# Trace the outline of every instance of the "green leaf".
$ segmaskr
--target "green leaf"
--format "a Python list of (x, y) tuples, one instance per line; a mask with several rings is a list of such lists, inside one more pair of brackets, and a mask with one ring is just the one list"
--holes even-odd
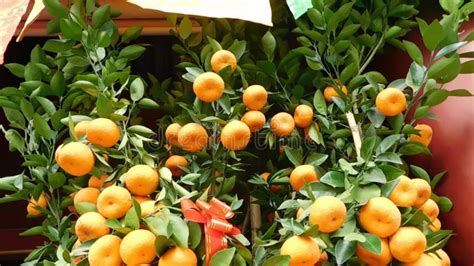
[(245, 52), (246, 48), (246, 41), (239, 41), (235, 40), (233, 44), (227, 49), (234, 54), (237, 60), (239, 60)]
[(437, 202), (437, 203), (439, 207), (441, 212), (445, 213), (449, 212), (452, 208), (453, 204), (451, 200), (449, 198), (442, 196), (441, 198), (440, 196)]
[(361, 152), (361, 156), (364, 160), (369, 161), (371, 158), (373, 154), (377, 139), (377, 137), (376, 136), (372, 136), (364, 139), (364, 140), (362, 143)]
[(80, 41), (82, 37), (82, 29), (80, 25), (69, 19), (63, 18), (61, 19), (60, 20), (60, 28), (62, 33), (66, 38), (78, 41)]
[(22, 113), (14, 109), (8, 108), (3, 108), (5, 115), (11, 126), (18, 128), (24, 128), (26, 122), (24, 117)]
[(434, 64), (432, 65), (428, 71), (428, 78), (436, 79), (437, 81), (445, 83), (453, 79), (458, 75), (461, 70), (462, 72), (462, 66), (460, 62), (459, 58), (455, 57), (451, 58), (444, 58), (438, 61)]
[(97, 208), (95, 203), (85, 202), (81, 202), (74, 204), (74, 206), (77, 212), (81, 215), (88, 212), (97, 212)]
[(345, 67), (341, 73), (340, 78), (340, 82), (343, 84), (347, 83), (350, 80), (357, 74), (358, 68), (357, 64), (355, 62), (350, 64), (346, 67)]
[(100, 117), (109, 117), (113, 112), (112, 104), (112, 100), (108, 99), (104, 94), (99, 94), (97, 98), (96, 106), (97, 110), (97, 114), (98, 113)]
[(313, 100), (313, 104), (316, 110), (319, 114), (326, 115), (327, 113), (327, 106), (323, 95), (321, 91), (322, 90), (316, 90)]
[(322, 14), (317, 9), (313, 8), (309, 8), (307, 11), (307, 14), (309, 18), (315, 27), (320, 28), (322, 28), (325, 24), (325, 20)]
[(59, 188), (64, 185), (66, 181), (66, 177), (63, 173), (59, 172), (57, 172), (48, 176), (48, 183), (51, 187), (51, 188), (55, 189)]
[(106, 4), (101, 6), (97, 9), (94, 12), (92, 18), (92, 27), (96, 29), (100, 28), (106, 21), (110, 20), (111, 10), (110, 5)]
[(43, 2), (47, 10), (52, 16), (62, 18), (66, 18), (67, 16), (67, 12), (65, 8), (60, 2), (59, 0), (43, 0)]
[(425, 67), (414, 62), (413, 62), (410, 67), (409, 71), (407, 74), (406, 81), (406, 85), (412, 88), (413, 88), (414, 93), (417, 93), (420, 89), (423, 83), (425, 75), (426, 69)]
[(444, 172), (441, 172), (437, 174), (433, 177), (431, 182), (430, 185), (433, 190), (437, 185), (447, 172), (446, 171), (442, 171)]
[(10, 150), (14, 151), (13, 150), (15, 149), (21, 152), (23, 152), (25, 149), (25, 142), (23, 137), (17, 131), (13, 129), (10, 129), (6, 131), (5, 136), (6, 140), (9, 142)]
[(400, 26), (396, 26), (396, 25), (391, 27), (385, 32), (384, 37), (384, 39), (387, 40), (394, 38), (396, 38), (398, 34), (402, 31), (402, 28)]
[(318, 166), (322, 164), (326, 161), (329, 156), (327, 154), (317, 153), (312, 153), (306, 158), (305, 163), (306, 164), (312, 164), (310, 165)]
[(418, 65), (423, 65), (423, 55), (421, 51), (415, 43), (408, 41), (403, 41), (403, 44), (409, 55)]
[(353, 6), (354, 2), (350, 2), (341, 6), (330, 18), (328, 22), (328, 30), (335, 30), (338, 25), (348, 17), (352, 9), (352, 4)]
[(184, 40), (188, 38), (191, 35), (192, 31), (192, 23), (188, 16), (185, 16), (181, 21), (178, 30), (180, 37)]
[(415, 165), (410, 165), (410, 171), (415, 177), (420, 178), (426, 180), (429, 184), (430, 180), (430, 177), (428, 173), (422, 168)]
[(51, 52), (60, 53), (64, 52), (70, 49), (74, 46), (74, 41), (69, 40), (65, 40), (49, 39), (51, 40), (47, 40), (43, 47), (43, 50)]
[(130, 92), (131, 98), (133, 101), (137, 101), (141, 99), (144, 95), (144, 84), (141, 78), (136, 78), (131, 84), (130, 88)]
[(159, 104), (155, 101), (149, 98), (142, 98), (138, 103), (139, 107), (143, 108), (144, 109), (157, 109), (159, 108)]
[(31, 236), (40, 235), (44, 233), (44, 229), (43, 226), (35, 226), (33, 227), (28, 229), (24, 231), (19, 234), (21, 236)]
[(187, 248), (188, 246), (189, 234), (189, 230), (187, 225), (185, 221), (181, 218), (175, 215), (171, 215), (170, 218), (170, 222), (172, 229), (173, 234), (172, 237), (180, 247), (184, 247)]
[(448, 54), (453, 52), (457, 50), (467, 44), (469, 42), (463, 41), (461, 42), (454, 43), (442, 48), (442, 49), (438, 51), (434, 59), (435, 60), (437, 60)]
[(344, 171), (351, 175), (357, 175), (358, 173), (358, 171), (354, 169), (350, 163), (345, 160), (345, 159), (342, 158), (338, 160), (339, 165), (343, 171)]
[(51, 129), (48, 124), (40, 114), (35, 113), (33, 117), (33, 124), (36, 131), (43, 137), (48, 140), (52, 140), (54, 137), (53, 131)]
[(443, 28), (439, 21), (436, 19), (432, 21), (432, 22), (427, 28), (421, 31), (422, 33), (423, 41), (425, 45), (428, 50), (433, 51), (443, 39), (445, 35)]
[(377, 155), (375, 162), (387, 162), (397, 164), (403, 164), (401, 160), (399, 155), (395, 153), (391, 152), (388, 152)]
[(268, 60), (271, 61), (273, 60), (274, 53), (276, 46), (276, 40), (275, 38), (270, 31), (267, 31), (262, 38), (261, 41), (263, 48), (264, 52), (266, 55)]
[(342, 265), (352, 257), (355, 253), (357, 242), (352, 241), (348, 241), (341, 239), (336, 243), (335, 249), (335, 253), (336, 261), (338, 265)]
[(263, 266), (285, 266), (289, 265), (289, 262), (291, 257), (287, 255), (276, 255), (278, 256), (274, 256), (266, 260), (262, 265)]
[(134, 26), (127, 28), (121, 37), (121, 41), (124, 43), (128, 43), (136, 39), (141, 35), (143, 28), (142, 26)]
[(137, 201), (133, 200), (133, 204), (132, 208), (129, 209), (124, 218), (123, 222), (124, 226), (129, 228), (135, 230), (139, 229), (140, 225), (141, 210), (140, 205)]
[(303, 162), (303, 152), (301, 148), (296, 149), (286, 146), (284, 150), (287, 157), (294, 166), (298, 166), (302, 164)]
[(460, 73), (467, 74), (474, 73), (474, 60), (469, 60), (471, 61), (467, 61), (461, 64), (461, 68)]
[(447, 11), (451, 13), (452, 13), (456, 12), (463, 3), (465, 1), (461, 0), (439, 0), (439, 2), (442, 8)]
[(400, 147), (399, 152), (404, 155), (413, 155), (420, 154), (431, 155), (431, 153), (429, 149), (424, 145), (420, 143), (416, 142), (409, 142), (407, 143), (406, 143)]
[(388, 182), (381, 187), (381, 195), (385, 197), (389, 197), (389, 196), (398, 184), (400, 181), (401, 180), (397, 178), (393, 180)]
[(164, 254), (170, 247), (175, 246), (175, 243), (170, 239), (162, 235), (158, 235), (157, 237), (156, 235), (155, 245), (156, 253), (160, 256)]
[(462, 97), (468, 97), (473, 96), (470, 91), (469, 91), (465, 89), (454, 89), (456, 90), (447, 91), (449, 92), (449, 96)]
[(313, 7), (311, 0), (286, 0), (288, 6), (295, 19), (297, 19), (306, 13), (308, 9), (309, 8)]
[(9, 63), (4, 65), (12, 74), (19, 78), (24, 78), (25, 67), (23, 65), (15, 63)]
[(380, 238), (374, 235), (367, 233), (363, 233), (366, 239), (366, 241), (360, 243), (360, 244), (363, 248), (371, 253), (379, 255), (381, 254), (381, 242)]
[(224, 249), (217, 252), (213, 255), (210, 261), (210, 266), (230, 266), (235, 253), (236, 249), (235, 247), (231, 247), (233, 248)]
[(373, 107), (367, 111), (367, 115), (369, 119), (375, 128), (380, 128), (383, 123), (385, 119), (385, 117), (383, 114), (379, 112), (377, 108)]
[(52, 102), (48, 99), (43, 97), (37, 96), (35, 98), (40, 104), (45, 111), (45, 112), (51, 116), (53, 116), (56, 112), (56, 108), (53, 102)]
[(53, 95), (57, 96), (61, 96), (63, 95), (66, 88), (66, 84), (63, 73), (62, 71), (56, 71), (52, 78), (50, 83), (51, 85), (51, 89), (53, 93)]
[(428, 116), (429, 112), (429, 110), (430, 106), (421, 106), (417, 108), (416, 109), (414, 116), (414, 119), (418, 119), (423, 118)]
[(426, 99), (425, 104), (431, 107), (439, 104), (443, 102), (448, 98), (449, 94), (449, 92), (445, 90), (440, 89), (436, 89), (431, 92)]
[(20, 108), (24, 116), (29, 120), (31, 120), (33, 117), (34, 112), (35, 114), (35, 110), (33, 106), (26, 98), (22, 98), (20, 102)]
[(395, 134), (387, 137), (382, 140), (377, 148), (377, 154), (383, 153), (386, 152), (401, 139), (401, 135), (399, 134)]
[(352, 196), (354, 200), (361, 204), (364, 204), (368, 202), (371, 198), (378, 197), (381, 195), (381, 190), (378, 184), (371, 184), (371, 185), (356, 187), (351, 191)]
[(333, 187), (343, 187), (345, 186), (345, 182), (344, 174), (341, 173), (336, 171), (329, 171), (320, 178), (320, 182), (329, 185)]
[(121, 50), (119, 54), (119, 58), (126, 58), (129, 60), (134, 60), (138, 58), (144, 53), (146, 49), (144, 47), (137, 45), (130, 45)]
[(387, 181), (384, 173), (381, 169), (376, 166), (365, 170), (362, 176), (361, 184), (378, 183), (385, 184)]
[(330, 139), (345, 138), (349, 136), (351, 136), (352, 133), (350, 129), (340, 129), (331, 133), (330, 137), (329, 137)]
[(196, 223), (192, 222), (188, 222), (187, 224), (189, 232), (189, 247), (192, 249), (196, 249), (200, 243), (202, 238), (202, 234), (200, 225)]

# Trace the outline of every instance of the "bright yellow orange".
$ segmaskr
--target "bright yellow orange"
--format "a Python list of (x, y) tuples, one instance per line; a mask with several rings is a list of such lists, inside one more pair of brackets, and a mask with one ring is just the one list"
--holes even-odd
[(100, 214), (96, 212), (87, 212), (79, 217), (75, 225), (75, 232), (79, 240), (83, 242), (103, 236), (109, 234), (110, 230), (106, 223), (106, 219)]
[(405, 96), (402, 91), (396, 88), (387, 88), (378, 93), (376, 100), (376, 106), (380, 113), (386, 116), (395, 116), (406, 110), (407, 105)]
[(276, 136), (281, 137), (287, 137), (291, 134), (295, 127), (295, 122), (293, 118), (290, 114), (284, 112), (280, 112), (275, 115), (271, 118), (270, 125), (272, 131)]
[(117, 144), (120, 139), (120, 128), (116, 124), (116, 123), (109, 119), (105, 118), (98, 118), (91, 121), (87, 128), (87, 140), (91, 143), (105, 148), (109, 148)]
[(230, 66), (233, 73), (236, 70), (237, 66), (237, 60), (234, 54), (231, 52), (227, 50), (220, 50), (213, 54), (211, 58), (211, 66), (214, 72), (218, 73), (219, 72), (223, 69), (228, 66)]
[(162, 255), (158, 263), (158, 266), (197, 266), (197, 258), (193, 250), (192, 250), (188, 248), (184, 248), (175, 246), (171, 248)]
[(120, 249), (121, 239), (117, 236), (108, 234), (110, 235), (105, 235), (101, 237), (92, 244), (89, 251), (88, 256), (89, 266), (103, 266), (105, 265), (110, 266), (122, 266), (123, 262), (120, 256)]
[(328, 255), (326, 251), (323, 251), (321, 254), (321, 255), (318, 261), (315, 265), (316, 266), (323, 266), (326, 261), (328, 261), (329, 257), (328, 259)]
[(441, 259), (441, 266), (450, 266), (451, 264), (451, 263), (450, 259), (448, 255), (444, 250), (440, 249), (439, 249), (435, 252)]
[(333, 196), (321, 196), (315, 200), (310, 209), (309, 220), (311, 224), (318, 225), (319, 231), (326, 233), (331, 233), (339, 229), (343, 224), (347, 214), (347, 210), (343, 202), (339, 199)]
[(81, 121), (74, 126), (74, 135), (77, 137), (75, 138), (80, 138), (86, 134), (87, 130), (88, 127), (91, 121), (87, 120), (83, 120), (85, 121)]
[(195, 123), (189, 123), (182, 127), (178, 134), (178, 141), (179, 145), (183, 150), (194, 153), (200, 151), (207, 145), (209, 137), (206, 130), (202, 125)]
[(58, 163), (59, 166), (59, 152), (64, 145), (65, 144), (61, 144), (56, 148), (54, 156), (55, 161)]
[(389, 245), (387, 239), (381, 239), (381, 252), (380, 254), (376, 254), (369, 251), (365, 249), (359, 244), (357, 245), (356, 254), (360, 261), (370, 266), (384, 265), (388, 265), (391, 261), (392, 260), (392, 256), (390, 252)]
[(86, 187), (88, 188), (83, 188), (76, 193), (74, 197), (74, 205), (76, 209), (78, 208), (77, 204), (84, 202), (96, 204), (98, 196), (100, 195), (100, 191), (96, 188)]
[(286, 240), (281, 247), (280, 251), (280, 255), (290, 255), (290, 261), (289, 266), (306, 266), (313, 265), (318, 262), (321, 254), (320, 249), (316, 241), (309, 237), (303, 236), (293, 236)]
[(163, 205), (160, 203), (156, 204), (156, 202), (152, 200), (151, 201), (147, 201), (140, 203), (141, 211), (141, 217), (146, 217), (155, 213), (159, 212), (159, 210), (163, 208)]
[[(333, 102), (332, 97), (336, 97), (340, 98), (340, 96), (337, 91), (336, 91), (334, 87), (330, 86), (327, 86), (324, 90), (324, 97), (327, 102)], [(346, 95), (348, 94), (348, 90), (347, 90), (346, 86), (343, 85), (341, 88), (341, 91)]]
[(103, 174), (99, 177), (101, 178), (97, 178), (96, 176), (92, 176), (90, 177), (88, 182), (88, 186), (94, 188), (98, 188), (107, 187), (111, 185), (111, 182), (105, 183), (105, 182), (108, 177), (108, 175), (107, 174)]
[(435, 201), (431, 200), (433, 199), (428, 199), (424, 204), (419, 207), (419, 209), (421, 209), (425, 215), (429, 217), (431, 221), (433, 221), (438, 217), (439, 213), (439, 208)]
[(423, 205), (431, 196), (431, 187), (429, 183), (426, 180), (418, 178), (414, 178), (416, 179), (412, 179), (412, 181), (417, 192), (417, 198), (415, 201), (414, 205), (415, 207), (419, 207)]
[(122, 187), (116, 186), (111, 186), (104, 189), (99, 196), (97, 200), (97, 208), (100, 214), (107, 218), (119, 218), (125, 215), (132, 206), (132, 200), (130, 192), (126, 189)]
[(147, 230), (139, 229), (140, 230), (135, 230), (127, 234), (122, 240), (120, 247), (120, 254), (123, 261), (128, 265), (132, 265), (149, 264), (154, 260), (156, 256), (155, 245), (155, 241), (156, 237), (153, 233)]
[(420, 258), (424, 252), (427, 244), (426, 238), (422, 232), (418, 228), (409, 226), (407, 227), (400, 227), (396, 233), (390, 237), (389, 244), (390, 250), (393, 257), (402, 262), (414, 262)]
[(185, 157), (183, 156), (177, 155), (173, 155), (168, 158), (165, 163), (165, 167), (169, 168), (172, 173), (173, 176), (180, 176), (184, 174), (184, 171), (179, 167), (185, 167), (189, 165), (189, 164)]
[(243, 122), (237, 120), (233, 120), (225, 125), (221, 132), (220, 139), (224, 147), (230, 150), (241, 150), (245, 148), (248, 144), (250, 140), (251, 131), (247, 125)]
[(207, 72), (201, 74), (194, 80), (193, 85), (193, 90), (196, 95), (201, 101), (210, 103), (216, 101), (221, 98), (224, 92), (224, 86), (225, 88), (224, 80), (217, 74), (213, 72)]
[(147, 165), (135, 165), (129, 169), (125, 175), (125, 184), (127, 188), (132, 194), (140, 196), (145, 196), (149, 195), (155, 191), (156, 191), (160, 181), (159, 176), (156, 170), (151, 167)]
[(367, 202), (359, 211), (359, 221), (362, 227), (368, 232), (382, 238), (388, 237), (395, 233), (399, 228), (401, 224), (401, 214), (399, 210), (395, 204), (387, 198), (383, 197), (374, 197)]
[(401, 264), (404, 266), (442, 266), (441, 260), (434, 255), (430, 254), (426, 254), (424, 253), (415, 261)]
[(90, 172), (93, 168), (95, 164), (95, 158), (93, 153), (91, 149), (86, 145), (82, 143), (78, 142), (71, 142), (61, 147), (58, 151), (58, 158), (57, 162), (60, 167), (67, 173), (74, 176), (81, 176), (86, 174)]
[(182, 126), (177, 123), (173, 123), (168, 126), (165, 132), (165, 137), (168, 143), (173, 146), (175, 147), (179, 147), (178, 136), (179, 130), (180, 132), (181, 127)]
[(27, 206), (27, 213), (32, 216), (37, 216), (42, 214), (42, 213), (37, 207), (43, 208), (43, 209), (47, 207), (48, 204), (46, 195), (44, 193), (40, 194), (40, 195), (36, 201), (32, 196), (30, 199)]
[(305, 128), (310, 126), (313, 120), (314, 113), (312, 108), (310, 106), (303, 104), (299, 105), (295, 108), (294, 116), (294, 119), (296, 126), (301, 128)]
[(293, 190), (298, 191), (304, 186), (304, 184), (320, 180), (314, 167), (315, 166), (309, 165), (301, 165), (299, 166), (298, 166), (291, 172), (290, 177), (290, 185), (292, 186)]
[(266, 120), (265, 116), (262, 112), (258, 111), (248, 111), (242, 116), (241, 121), (245, 123), (249, 128), (251, 132), (256, 132), (260, 130), (264, 127)]
[[(263, 178), (261, 179), (263, 179), (267, 182), (268, 182), (268, 178), (270, 175), (270, 173), (269, 172), (265, 172), (259, 175)], [(271, 191), (276, 192), (280, 190), (280, 186), (276, 185), (271, 185), (270, 188)]]
[(246, 107), (250, 110), (260, 110), (264, 107), (267, 102), (268, 95), (266, 90), (263, 86), (259, 85), (252, 85), (245, 89), (245, 90), (243, 94), (243, 102)]
[(435, 219), (431, 222), (432, 223), (428, 225), (429, 229), (433, 231), (434, 232), (438, 232), (441, 228), (441, 223), (439, 219), (437, 218)]
[(405, 207), (409, 207), (414, 206), (415, 203), (417, 199), (417, 191), (415, 186), (411, 179), (406, 176), (403, 175), (399, 177), (398, 176), (399, 182), (395, 187), (389, 196), (389, 199), (398, 206)]
[(133, 199), (139, 203), (140, 204), (144, 202), (150, 201), (154, 201), (152, 199), (147, 196), (133, 196)]
[(431, 127), (429, 125), (425, 124), (419, 124), (414, 127), (415, 129), (421, 131), (417, 134), (412, 134), (410, 135), (409, 140), (413, 142), (418, 142), (426, 146), (428, 146), (430, 143), (432, 139), (433, 131)]

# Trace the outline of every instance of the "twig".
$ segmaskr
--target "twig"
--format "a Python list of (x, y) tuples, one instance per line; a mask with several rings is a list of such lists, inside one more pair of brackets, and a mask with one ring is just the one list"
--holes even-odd
[(252, 196), (251, 195), (249, 199), (250, 201), (250, 221), (252, 233), (252, 243), (256, 242), (258, 230), (261, 228), (261, 208), (259, 204), (253, 203), (257, 201), (257, 199)]
[(357, 124), (353, 113), (352, 112), (348, 112), (345, 114), (349, 124), (349, 126), (351, 130), (354, 141), (355, 148), (356, 150), (357, 158), (360, 158), (361, 146), (362, 142), (361, 141), (361, 135), (359, 130), (359, 126)]

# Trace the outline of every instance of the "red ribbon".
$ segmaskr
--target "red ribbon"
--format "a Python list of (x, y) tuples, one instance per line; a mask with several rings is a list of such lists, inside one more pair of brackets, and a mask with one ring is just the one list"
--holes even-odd
[(210, 262), (210, 258), (217, 252), (228, 247), (228, 243), (226, 237), (227, 234), (235, 236), (240, 234), (240, 230), (226, 220), (234, 217), (234, 214), (229, 206), (216, 198), (213, 198), (208, 202), (198, 199), (195, 203), (188, 199), (181, 200), (181, 208), (185, 218), (190, 221), (204, 224), (204, 228), (206, 248), (206, 265), (208, 266)]

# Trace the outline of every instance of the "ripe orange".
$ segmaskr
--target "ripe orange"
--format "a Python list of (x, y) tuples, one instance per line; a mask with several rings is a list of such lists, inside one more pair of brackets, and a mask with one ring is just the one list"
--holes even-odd
[(382, 240), (381, 238), (381, 252), (380, 254), (376, 254), (369, 251), (363, 248), (363, 246), (359, 244), (357, 246), (356, 254), (360, 261), (367, 264), (368, 265), (387, 265), (391, 262), (392, 258), (392, 256), (390, 252), (389, 245), (387, 239), (383, 238)]
[(248, 144), (250, 140), (251, 133), (249, 127), (243, 122), (237, 120), (233, 120), (225, 125), (221, 132), (220, 139), (224, 147), (230, 150), (241, 150), (245, 148)]
[(228, 66), (230, 66), (233, 72), (236, 70), (237, 66), (237, 60), (234, 54), (231, 52), (227, 50), (220, 50), (213, 54), (211, 58), (211, 66), (214, 72), (218, 73), (219, 72), (223, 69)]
[(303, 104), (296, 106), (296, 108), (294, 114), (294, 119), (296, 126), (300, 127), (301, 128), (305, 128), (310, 126), (313, 120), (314, 113), (312, 108), (310, 106)]
[(266, 120), (265, 116), (262, 112), (258, 111), (248, 111), (242, 116), (241, 121), (245, 123), (249, 128), (251, 132), (256, 132), (260, 130), (264, 127)]
[(403, 266), (442, 266), (441, 261), (439, 258), (432, 254), (426, 254), (424, 253), (415, 261), (407, 263), (404, 263)]
[(112, 120), (105, 118), (98, 118), (93, 120), (92, 120), (88, 126), (87, 131), (87, 140), (91, 143), (105, 148), (109, 148), (117, 144), (120, 139), (120, 128)]
[(128, 265), (132, 265), (149, 264), (154, 260), (156, 256), (155, 245), (155, 241), (156, 237), (153, 233), (147, 230), (139, 229), (140, 230), (135, 230), (127, 234), (122, 240), (120, 247), (120, 254), (123, 261)]
[(111, 186), (104, 189), (99, 196), (97, 200), (97, 209), (104, 217), (109, 218), (119, 218), (125, 215), (132, 206), (132, 200), (130, 192), (126, 189), (122, 187), (116, 186)]
[(83, 120), (85, 121), (81, 121), (74, 126), (74, 135), (77, 137), (75, 138), (80, 138), (86, 134), (87, 130), (88, 127), (91, 121), (87, 120)]
[(207, 103), (213, 102), (221, 98), (224, 92), (225, 83), (223, 79), (217, 74), (213, 72), (207, 72), (201, 74), (194, 80), (193, 85), (193, 90), (197, 97), (204, 102), (209, 102)]
[(110, 230), (106, 223), (106, 219), (100, 214), (96, 212), (87, 212), (79, 217), (75, 225), (75, 232), (79, 240), (79, 241), (83, 242), (103, 236), (109, 234)]
[(441, 259), (441, 265), (444, 266), (450, 266), (451, 264), (451, 263), (450, 259), (448, 255), (444, 250), (440, 249), (439, 249), (435, 252)]
[(421, 209), (425, 215), (429, 217), (431, 221), (433, 221), (438, 217), (439, 213), (439, 208), (436, 202), (431, 199), (428, 199), (424, 204), (419, 207), (419, 209)]
[(263, 86), (259, 85), (250, 85), (243, 93), (243, 102), (246, 107), (250, 110), (259, 110), (263, 108), (267, 102), (268, 95), (266, 90)]
[(437, 218), (432, 221), (432, 222), (433, 223), (428, 225), (429, 229), (430, 229), (434, 232), (438, 232), (441, 228), (441, 223), (439, 219)]
[(184, 174), (184, 171), (179, 167), (185, 167), (189, 165), (189, 164), (185, 157), (183, 156), (176, 155), (172, 155), (167, 159), (165, 163), (165, 167), (169, 168), (172, 173), (173, 176), (180, 176)]
[[(268, 178), (270, 175), (270, 173), (269, 172), (265, 172), (259, 175), (263, 178), (261, 179), (263, 179), (267, 182), (268, 182)], [(271, 191), (276, 192), (280, 190), (280, 186), (276, 185), (271, 185), (270, 188)]]
[(120, 266), (123, 264), (122, 260), (120, 256), (120, 245), (122, 240), (118, 236), (112, 235), (104, 235), (94, 242), (91, 246), (89, 250), (88, 256), (89, 266), (103, 266), (105, 265), (110, 266)]
[(83, 188), (76, 193), (74, 197), (74, 205), (77, 210), (78, 208), (77, 204), (84, 202), (92, 203), (95, 204), (97, 203), (97, 199), (100, 194), (100, 191), (96, 188), (86, 187), (88, 188)]
[(412, 179), (412, 181), (417, 192), (417, 198), (415, 201), (414, 206), (419, 207), (423, 205), (431, 196), (431, 189), (430, 185), (426, 180), (418, 178), (414, 178), (416, 179)]
[(399, 210), (393, 202), (386, 198), (382, 197), (374, 197), (367, 202), (360, 210), (359, 215), (359, 221), (362, 227), (368, 232), (382, 238), (388, 237), (395, 233), (399, 228), (401, 224), (401, 214)]
[(162, 255), (159, 260), (158, 265), (159, 266), (197, 266), (197, 258), (193, 250), (176, 246), (171, 248)]
[(147, 201), (140, 203), (141, 211), (141, 217), (146, 217), (153, 214), (158, 212), (159, 210), (163, 208), (163, 205), (160, 203), (156, 204), (156, 202), (152, 200), (148, 201)]
[(90, 172), (93, 168), (95, 164), (95, 158), (93, 153), (91, 149), (86, 145), (82, 143), (78, 142), (70, 142), (62, 147), (58, 152), (58, 165), (67, 173), (74, 176), (81, 176), (86, 174)]
[(200, 151), (207, 145), (209, 137), (206, 130), (202, 125), (195, 123), (189, 123), (182, 127), (178, 134), (178, 142), (181, 148), (186, 151), (194, 153)]
[(281, 137), (286, 137), (290, 135), (294, 129), (295, 127), (295, 122), (293, 118), (290, 114), (284, 112), (280, 112), (272, 117), (270, 122), (270, 126), (272, 131), (276, 136)]
[(319, 260), (318, 261), (315, 265), (316, 266), (323, 266), (326, 261), (328, 261), (329, 257), (328, 259), (328, 255), (326, 251), (323, 251), (320, 256)]
[(61, 149), (64, 145), (65, 144), (60, 144), (56, 149), (55, 151), (54, 158), (57, 163), (58, 161), (58, 166), (59, 164), (59, 153)]
[(339, 199), (333, 196), (321, 196), (315, 200), (310, 209), (309, 220), (311, 224), (318, 225), (320, 231), (326, 233), (331, 233), (339, 229), (343, 224), (345, 220), (347, 212), (346, 208), (343, 202)]
[(419, 134), (411, 134), (409, 138), (410, 141), (414, 142), (418, 142), (426, 146), (428, 146), (430, 143), (432, 139), (433, 131), (431, 127), (429, 125), (425, 124), (419, 124), (414, 127), (415, 129), (420, 131)]
[(293, 236), (286, 240), (281, 247), (280, 251), (280, 255), (290, 255), (290, 261), (289, 266), (305, 266), (314, 265), (319, 260), (320, 256), (320, 249), (318, 245), (315, 240), (310, 237), (302, 236)]
[(400, 227), (396, 233), (390, 237), (389, 244), (390, 250), (393, 257), (402, 262), (413, 262), (419, 259), (424, 252), (427, 244), (426, 238), (422, 232), (418, 228), (409, 226), (407, 227)]
[(32, 216), (37, 216), (43, 213), (38, 209), (35, 207), (46, 208), (48, 204), (46, 196), (43, 192), (36, 201), (32, 196), (27, 206), (27, 213)]
[(155, 191), (156, 191), (160, 181), (159, 176), (155, 169), (147, 165), (135, 165), (129, 169), (125, 175), (125, 184), (127, 188), (132, 194), (140, 196), (145, 196), (149, 195)]
[(105, 182), (108, 177), (108, 175), (106, 174), (102, 174), (99, 179), (95, 176), (91, 176), (89, 179), (88, 184), (89, 187), (96, 188), (107, 187), (111, 185), (112, 184), (111, 182), (105, 183)]
[(405, 96), (402, 91), (396, 88), (387, 88), (378, 93), (376, 100), (376, 106), (380, 113), (384, 114), (386, 116), (395, 116), (399, 114), (405, 110), (407, 106)]
[(389, 196), (389, 199), (398, 206), (405, 207), (409, 207), (414, 206), (415, 203), (417, 199), (417, 190), (414, 184), (411, 179), (406, 176), (403, 175), (397, 178), (400, 180), (399, 182), (395, 187)]
[(165, 132), (165, 137), (168, 143), (173, 146), (178, 147), (179, 147), (178, 136), (179, 130), (180, 132), (181, 127), (182, 126), (177, 123), (171, 123), (167, 128)]
[(317, 173), (313, 165), (301, 165), (299, 166), (298, 166), (291, 172), (290, 177), (290, 184), (295, 191), (299, 191), (304, 185), (306, 183), (314, 182), (319, 180)]
[[(327, 86), (324, 91), (324, 97), (327, 102), (333, 102), (332, 97), (336, 97), (340, 98), (340, 96), (337, 91), (336, 91), (334, 87), (330, 86)], [(341, 88), (341, 91), (346, 95), (348, 94), (348, 90), (347, 90), (346, 86), (343, 85)]]

